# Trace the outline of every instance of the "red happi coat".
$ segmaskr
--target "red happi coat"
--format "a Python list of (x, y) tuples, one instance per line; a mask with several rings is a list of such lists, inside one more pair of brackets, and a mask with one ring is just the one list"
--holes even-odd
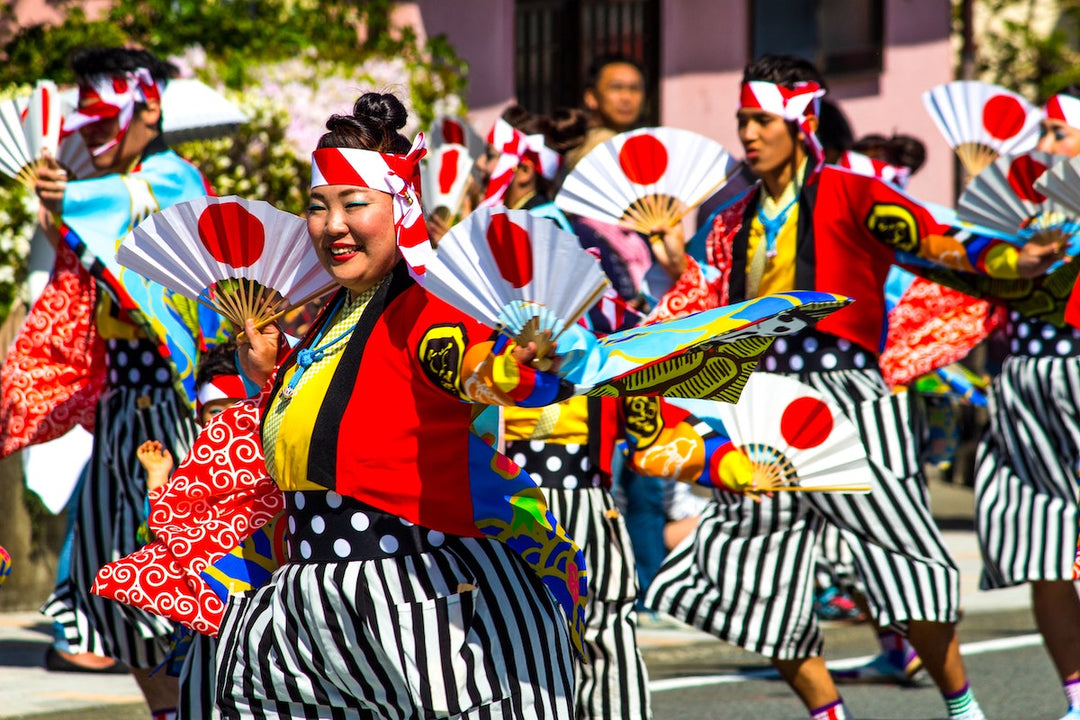
[[(986, 272), (989, 259), (1009, 246), (1003, 241), (984, 237), (938, 222), (927, 209), (883, 181), (826, 165), (800, 192), (794, 289), (836, 292), (856, 299), (852, 305), (817, 324), (820, 330), (850, 341), (875, 354), (883, 348), (888, 326), (883, 288), (891, 265), (901, 262), (898, 250), (925, 258), (963, 272)], [(707, 260), (718, 273), (707, 281), (710, 291), (707, 301), (722, 305), (745, 300), (748, 238), (753, 216), (757, 212), (760, 186), (753, 187), (716, 216), (706, 242)], [(960, 341), (969, 349), (972, 339), (967, 336)], [(945, 364), (939, 357), (930, 363)]]

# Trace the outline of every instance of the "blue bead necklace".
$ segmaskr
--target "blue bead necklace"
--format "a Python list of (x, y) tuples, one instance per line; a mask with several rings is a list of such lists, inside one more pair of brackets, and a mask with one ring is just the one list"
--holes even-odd
[(786, 222), (790, 211), (798, 199), (798, 193), (792, 200), (772, 218), (767, 217), (764, 211), (764, 207), (759, 205), (757, 216), (764, 230), (766, 257), (773, 258), (777, 252), (776, 246), (778, 234)]
[[(321, 345), (316, 345), (321, 341), (324, 334), (332, 323), (328, 322), (320, 331), (312, 345), (318, 346), (305, 348), (298, 351), (296, 361), (296, 369), (286, 387), (282, 389), (281, 396), (286, 399), (292, 398), (296, 394), (296, 389), (304, 372), (315, 363), (321, 360), (326, 356), (326, 352), (343, 340), (351, 335), (357, 324), (357, 320), (336, 337)], [(344, 302), (344, 295), (336, 303), (330, 315), (332, 317), (337, 314)]]

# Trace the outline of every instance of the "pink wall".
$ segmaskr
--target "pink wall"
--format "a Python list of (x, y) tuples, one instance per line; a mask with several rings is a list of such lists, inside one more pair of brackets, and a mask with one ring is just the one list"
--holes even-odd
[[(946, 0), (885, 0), (885, 49), (882, 74), (860, 79), (831, 80), (831, 97), (838, 101), (858, 134), (902, 132), (921, 138), (928, 147), (928, 162), (912, 181), (909, 189), (916, 197), (944, 204), (952, 204), (953, 155), (921, 105), (920, 94), (930, 87), (953, 79), (954, 55), (949, 41), (951, 4)], [(734, 122), (735, 105), (742, 68), (749, 55), (749, 0), (661, 0), (661, 123), (697, 131), (721, 142), (736, 156), (741, 155)], [(514, 17), (512, 0), (417, 0), (418, 20), (426, 34), (445, 33), (460, 55), (468, 61), (470, 77), (468, 101), (471, 122), (484, 133), (504, 106), (513, 101), (513, 47)]]
[(927, 162), (907, 187), (912, 196), (946, 205), (953, 205), (953, 154), (923, 106), (920, 96), (930, 87), (953, 80), (956, 60), (949, 38), (951, 15), (950, 3), (940, 0), (888, 0), (886, 4), (884, 72), (879, 77), (879, 95), (862, 94), (857, 83), (833, 83), (833, 97), (839, 100), (857, 134), (902, 132), (920, 138), (927, 147)]
[[(949, 40), (950, 5), (942, 0), (886, 0), (884, 72), (864, 80), (830, 81), (830, 97), (838, 100), (857, 134), (902, 132), (921, 138), (928, 147), (928, 162), (908, 187), (914, 196), (943, 204), (952, 204), (952, 153), (921, 105), (920, 94), (931, 86), (952, 80), (954, 60)], [(749, 55), (749, 3), (744, 0), (683, 0), (662, 3), (663, 43), (661, 61), (663, 72), (661, 93), (662, 123), (693, 130), (714, 138), (738, 156), (740, 151), (734, 120), (735, 106), (742, 67)], [(727, 32), (717, 32), (720, 27), (733, 29)]]
[(424, 32), (428, 35), (445, 34), (457, 53), (468, 62), (469, 88), (467, 99), (470, 123), (484, 135), (504, 108), (514, 101), (514, 4), (512, 0), (418, 0), (415, 4), (420, 10)]

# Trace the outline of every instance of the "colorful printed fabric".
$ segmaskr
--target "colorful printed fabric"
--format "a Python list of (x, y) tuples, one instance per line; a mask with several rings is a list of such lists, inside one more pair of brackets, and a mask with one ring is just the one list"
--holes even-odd
[(0, 587), (5, 582), (11, 571), (11, 559), (9, 554), (3, 546), (0, 546)]
[(738, 463), (740, 453), (717, 418), (710, 422), (700, 419), (689, 410), (686, 402), (695, 403), (695, 407), (709, 408), (713, 403), (699, 400), (684, 400), (666, 401), (660, 398), (637, 397), (623, 399), (620, 409), (626, 434), (627, 465), (639, 474), (669, 479), (739, 493), (752, 481), (748, 473), (740, 472), (746, 465)]
[(274, 570), (286, 562), (286, 524), (280, 515), (261, 527), (229, 552), (203, 570), (200, 575), (224, 603), (229, 595), (247, 592), (259, 588), (268, 582)]
[(95, 282), (66, 245), (57, 247), (55, 266), (50, 281), (32, 308), (8, 352), (0, 369), (0, 426), (6, 429), (0, 444), (0, 457), (5, 457), (30, 445), (46, 442), (62, 436), (77, 425), (93, 431), (96, 404), (105, 383), (104, 343), (96, 331), (93, 315), (96, 295)]
[(848, 298), (828, 293), (796, 291), (791, 293), (770, 295), (672, 320), (614, 333), (596, 341), (596, 350), (587, 355), (580, 344), (582, 333), (566, 332), (559, 341), (559, 353), (563, 357), (562, 376), (576, 385), (575, 393), (596, 396), (633, 396), (654, 395), (697, 398), (735, 402), (758, 359), (776, 337), (797, 332), (848, 305)]
[[(163, 151), (148, 155), (133, 172), (69, 182), (65, 190), (61, 215), (63, 239), (94, 277), (109, 291), (128, 318), (158, 344), (160, 355), (171, 363), (177, 392), (193, 407), (196, 393), (195, 374), (197, 355), (205, 338), (214, 338), (220, 335), (222, 320), (217, 314), (183, 311), (177, 297), (164, 288), (119, 265), (114, 257), (120, 241), (145, 217), (170, 205), (207, 194), (208, 189), (203, 177), (196, 168), (162, 145)], [(192, 316), (203, 323), (202, 327), (191, 327)]]
[(885, 381), (891, 385), (906, 385), (918, 377), (963, 358), (1000, 323), (1000, 316), (993, 312), (988, 302), (976, 299), (893, 266), (890, 270), (886, 285), (886, 299), (888, 311), (888, 332), (879, 362)]
[(987, 381), (966, 367), (957, 363), (953, 363), (918, 378), (910, 385), (910, 389), (927, 395), (946, 396), (959, 401), (965, 401), (979, 407), (986, 407), (988, 403), (987, 391), (988, 387)]

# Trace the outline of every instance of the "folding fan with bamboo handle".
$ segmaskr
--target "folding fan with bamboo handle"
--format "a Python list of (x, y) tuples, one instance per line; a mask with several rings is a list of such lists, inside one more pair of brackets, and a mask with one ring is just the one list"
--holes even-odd
[(957, 215), (961, 220), (983, 226), (1014, 237), (1030, 238), (1043, 244), (1070, 239), (1080, 228), (1076, 220), (1080, 215), (1077, 210), (1044, 193), (1039, 183), (1049, 167), (1057, 163), (1058, 157), (1045, 152), (1033, 151), (1028, 153), (1000, 158), (969, 182), (957, 203)]
[(667, 127), (653, 127), (622, 133), (599, 145), (587, 154), (567, 176), (554, 202), (565, 212), (623, 226), (647, 235), (657, 228), (673, 227), (689, 212), (725, 184), (738, 165), (722, 145), (695, 132)]
[(1035, 148), (1041, 111), (1023, 97), (1002, 87), (979, 81), (955, 81), (933, 87), (922, 95), (923, 104), (948, 143), (954, 150), (970, 177), (974, 177), (1001, 156), (1026, 152)]
[(338, 287), (317, 259), (303, 219), (262, 202), (230, 197), (202, 197), (172, 206), (145, 219), (122, 242), (117, 253), (117, 261), (133, 271), (223, 315), (240, 329), (249, 317), (261, 328), (285, 313)]
[(14, 98), (0, 103), (0, 172), (18, 180), (27, 187), (33, 187), (45, 153), (56, 156), (61, 126), (61, 112), (58, 92), (54, 82), (47, 80), (39, 80), (29, 98)]
[(855, 493), (870, 492), (872, 474), (865, 447), (855, 425), (828, 399), (812, 388), (792, 378), (756, 371), (749, 378), (738, 403), (717, 403), (668, 397), (669, 402), (685, 408), (729, 437), (735, 445), (747, 455), (753, 467), (753, 477), (758, 492), (797, 491)]
[(596, 258), (581, 247), (577, 237), (560, 229), (553, 221), (519, 210), (480, 208), (450, 229), (439, 243), (433, 261), (427, 264), (423, 282), (425, 289), (474, 318), (510, 336), (521, 346), (533, 341), (537, 343), (539, 359), (547, 356), (551, 345), (566, 328), (576, 323), (599, 299), (610, 284)]
[(1069, 221), (1073, 232), (1068, 253), (1075, 254), (1078, 250), (1075, 246), (1077, 221), (1080, 220), (1080, 157), (1069, 158), (1055, 157), (1048, 170), (1035, 181), (1034, 190), (1046, 196), (1048, 202), (1054, 203), (1055, 209), (1059, 210)]

